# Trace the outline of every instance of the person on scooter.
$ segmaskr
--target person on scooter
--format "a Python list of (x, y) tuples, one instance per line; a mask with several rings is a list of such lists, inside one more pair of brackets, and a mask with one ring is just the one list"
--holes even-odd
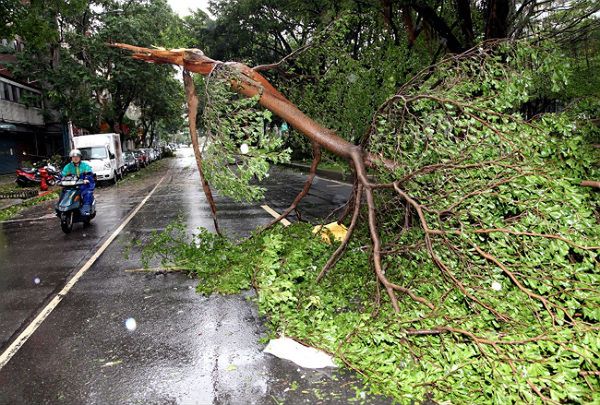
[(94, 175), (92, 167), (88, 164), (81, 161), (82, 155), (80, 149), (73, 149), (70, 153), (71, 162), (64, 167), (62, 171), (62, 176), (75, 176), (80, 179), (83, 179), (85, 184), (80, 187), (81, 196), (83, 204), (82, 211), (82, 215), (90, 215), (93, 201), (94, 201), (93, 191), (95, 187)]

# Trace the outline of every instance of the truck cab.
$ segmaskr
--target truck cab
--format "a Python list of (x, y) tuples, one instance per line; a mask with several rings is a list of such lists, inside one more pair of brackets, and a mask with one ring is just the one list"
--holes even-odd
[(106, 181), (114, 184), (123, 176), (125, 165), (122, 153), (119, 134), (94, 134), (90, 135), (77, 136), (73, 139), (75, 147), (81, 151), (83, 160), (90, 164), (98, 181)]

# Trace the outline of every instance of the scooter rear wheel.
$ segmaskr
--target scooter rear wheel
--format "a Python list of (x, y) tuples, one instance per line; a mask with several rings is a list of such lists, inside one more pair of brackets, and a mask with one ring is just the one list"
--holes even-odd
[(63, 232), (67, 234), (71, 232), (72, 231), (73, 223), (73, 211), (61, 214), (61, 228)]

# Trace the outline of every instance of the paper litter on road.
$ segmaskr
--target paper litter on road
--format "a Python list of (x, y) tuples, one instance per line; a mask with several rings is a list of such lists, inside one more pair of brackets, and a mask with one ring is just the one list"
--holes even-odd
[(331, 234), (334, 240), (338, 241), (342, 241), (347, 234), (347, 230), (346, 226), (342, 224), (338, 224), (337, 221), (324, 225), (318, 225), (313, 228), (312, 233), (315, 234), (319, 234), (323, 240), (328, 244), (331, 243), (329, 234)]
[(265, 353), (269, 353), (277, 357), (289, 360), (304, 368), (314, 368), (337, 367), (333, 361), (332, 357), (324, 352), (312, 347), (305, 346), (292, 339), (285, 337), (271, 340), (264, 350)]

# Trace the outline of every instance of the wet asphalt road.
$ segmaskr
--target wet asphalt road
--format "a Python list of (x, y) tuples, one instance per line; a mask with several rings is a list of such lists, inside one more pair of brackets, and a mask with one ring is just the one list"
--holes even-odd
[[(115, 187), (102, 188), (96, 191), (98, 215), (90, 228), (75, 224), (72, 235), (63, 235), (49, 203), (27, 210), (15, 219), (0, 224), (0, 353), (6, 348), (50, 299), (91, 256), (164, 174), (165, 180), (139, 212), (9, 362), (0, 371), (0, 404), (202, 404), (349, 403), (362, 389), (355, 376), (343, 371), (318, 371), (301, 369), (290, 362), (262, 353), (264, 346), (258, 341), (265, 333), (250, 295), (202, 297), (194, 291), (196, 281), (177, 274), (160, 275), (127, 271), (141, 267), (138, 248), (131, 245), (133, 239), (146, 239), (152, 231), (163, 229), (179, 215), (191, 229), (201, 226), (213, 229), (210, 213), (199, 184), (194, 162), (189, 150), (184, 150), (181, 157), (160, 162), (165, 168), (140, 179), (128, 180)], [(231, 237), (243, 236), (272, 219), (258, 204), (238, 204), (218, 197), (220, 225)], [(346, 202), (349, 186), (317, 178), (313, 190), (300, 207), (305, 218), (317, 218)], [(265, 202), (278, 211), (286, 207), (303, 185), (304, 177), (296, 171), (276, 168), (269, 178)], [(129, 330), (124, 326), (127, 319), (136, 319), (136, 330)], [(367, 397), (363, 403), (390, 403), (384, 399)], [(127, 259), (123, 252), (129, 248)]]

